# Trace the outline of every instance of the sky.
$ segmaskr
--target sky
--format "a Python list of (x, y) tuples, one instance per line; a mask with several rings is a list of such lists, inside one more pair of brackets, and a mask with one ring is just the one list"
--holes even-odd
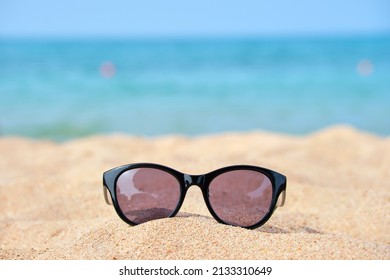
[(251, 0), (144, 0), (140, 1), (128, 0), (57, 0), (0, 0), (0, 37), (119, 37), (144, 36), (148, 37), (163, 36), (236, 36), (259, 35), (334, 35), (357, 34), (390, 33), (390, 0)]

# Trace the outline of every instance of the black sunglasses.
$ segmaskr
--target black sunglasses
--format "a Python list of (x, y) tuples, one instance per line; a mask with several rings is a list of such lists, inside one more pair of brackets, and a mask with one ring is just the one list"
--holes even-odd
[(193, 185), (199, 186), (202, 191), (205, 202), (211, 214), (218, 222), (226, 224), (248, 228), (255, 228), (264, 224), (271, 216), (274, 210), (284, 204), (286, 192), (286, 177), (274, 171), (260, 167), (245, 165), (228, 166), (203, 175), (187, 175), (165, 166), (151, 163), (137, 163), (120, 166), (104, 172), (103, 177), (103, 187), (106, 203), (114, 205), (116, 211), (120, 218), (130, 225), (134, 225), (157, 219), (175, 216), (183, 203), (187, 190)]

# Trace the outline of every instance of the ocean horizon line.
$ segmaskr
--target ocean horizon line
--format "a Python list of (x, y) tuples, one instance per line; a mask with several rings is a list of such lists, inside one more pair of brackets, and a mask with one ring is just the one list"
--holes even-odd
[(0, 34), (0, 41), (49, 41), (70, 42), (75, 41), (79, 42), (88, 41), (127, 41), (166, 41), (170, 42), (175, 41), (219, 41), (242, 40), (305, 40), (338, 39), (342, 40), (355, 39), (373, 39), (390, 38), (390, 30), (375, 32), (337, 33), (297, 33), (275, 34), (271, 33), (267, 34), (258, 34), (254, 33), (244, 34), (173, 34), (169, 35), (154, 34), (156, 35), (149, 34), (141, 35), (143, 34), (115, 35), (110, 34), (104, 35), (70, 35), (57, 35), (53, 34), (31, 35), (8, 35)]

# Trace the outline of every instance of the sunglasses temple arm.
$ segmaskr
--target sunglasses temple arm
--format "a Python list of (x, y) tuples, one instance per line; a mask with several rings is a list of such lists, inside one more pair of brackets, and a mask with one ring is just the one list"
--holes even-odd
[(112, 199), (110, 194), (108, 190), (104, 185), (103, 187), (103, 193), (105, 200), (105, 202), (109, 205), (113, 205)]
[(278, 197), (276, 204), (276, 207), (281, 207), (285, 204), (286, 194), (286, 190), (283, 190)]

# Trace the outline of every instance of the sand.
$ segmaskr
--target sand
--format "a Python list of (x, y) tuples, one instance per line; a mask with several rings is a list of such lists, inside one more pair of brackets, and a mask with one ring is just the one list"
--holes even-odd
[[(390, 139), (376, 136), (344, 126), (336, 126), (300, 137), (258, 131), (246, 133), (230, 133), (189, 138), (175, 135), (155, 138), (144, 138), (119, 134), (94, 136), (60, 143), (11, 137), (0, 138), (0, 259), (386, 259), (390, 259)], [(195, 186), (191, 188), (177, 217), (149, 222), (132, 227), (124, 223), (116, 214), (113, 207), (105, 204), (101, 184), (103, 171), (122, 164), (136, 162), (153, 162), (160, 163), (189, 174), (205, 173), (220, 167), (235, 164), (253, 164), (273, 169), (286, 175), (288, 179), (286, 206), (277, 209), (269, 221), (259, 229), (251, 230), (219, 224), (211, 217), (203, 201), (200, 190)]]

